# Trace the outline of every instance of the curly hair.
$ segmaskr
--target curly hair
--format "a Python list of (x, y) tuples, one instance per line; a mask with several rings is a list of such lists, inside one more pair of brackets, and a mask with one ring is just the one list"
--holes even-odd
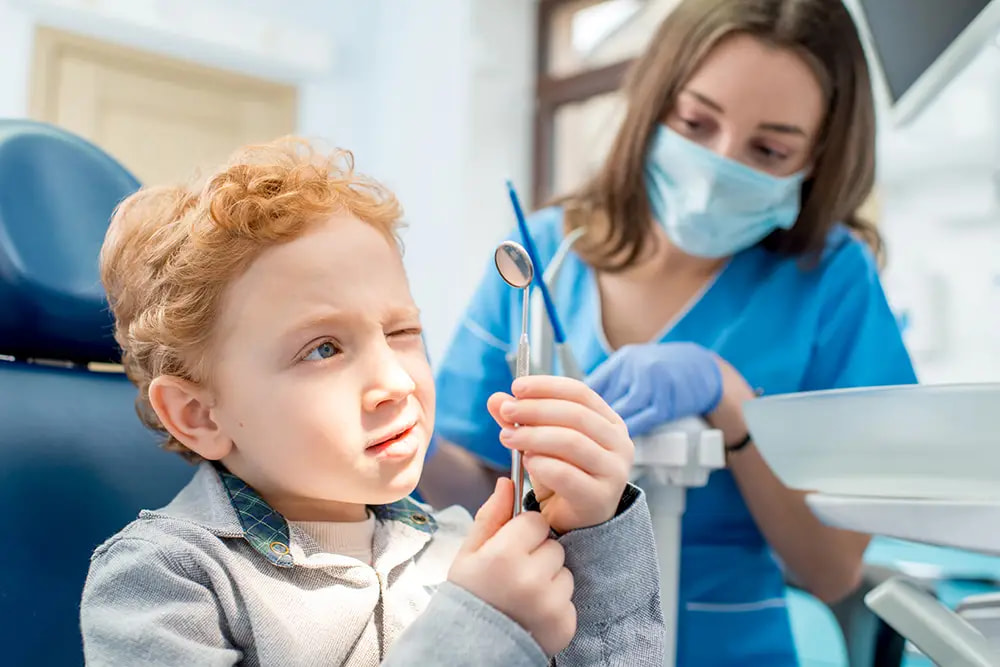
[(378, 182), (354, 172), (354, 155), (345, 149), (322, 155), (303, 139), (287, 137), (269, 143), (247, 147), (235, 153), (221, 169), (187, 185), (144, 187), (120, 203), (113, 216), (100, 255), (100, 274), (115, 321), (115, 337), (122, 350), (122, 363), (129, 379), (137, 386), (136, 411), (143, 424), (165, 436), (163, 447), (195, 462), (200, 458), (166, 431), (149, 402), (149, 385), (156, 376), (171, 375), (202, 384), (210, 380), (207, 358), (220, 303), (227, 288), (265, 249), (298, 238), (314, 223), (338, 214), (350, 214), (378, 229), (397, 243), (402, 212), (396, 197)]

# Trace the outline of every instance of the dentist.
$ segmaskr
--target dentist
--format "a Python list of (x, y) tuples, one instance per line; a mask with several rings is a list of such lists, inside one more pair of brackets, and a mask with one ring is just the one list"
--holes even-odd
[[(569, 341), (591, 385), (625, 418), (633, 438), (671, 420), (699, 414), (726, 434), (728, 468), (713, 474), (707, 486), (689, 491), (683, 523), (678, 624), (678, 665), (796, 665), (782, 567), (818, 598), (832, 603), (857, 587), (868, 537), (823, 526), (806, 507), (803, 493), (785, 488), (756, 451), (740, 406), (754, 395), (916, 382), (915, 374), (880, 284), (875, 260), (882, 247), (877, 229), (855, 213), (873, 188), (875, 120), (869, 74), (855, 25), (840, 0), (682, 0), (658, 31), (626, 81), (627, 113), (603, 167), (588, 183), (531, 216), (529, 223), (543, 263), (550, 261), (572, 230), (583, 229), (563, 267), (554, 296)], [(485, 405), (492, 393), (509, 391), (512, 379), (505, 355), (516, 346), (521, 296), (505, 286), (489, 265), (441, 364), (438, 379), (438, 451), (428, 463), (420, 491), (435, 506), (458, 502), (474, 510), (488, 494), (496, 477), (508, 473), (511, 458)], [(801, 433), (802, 455), (809, 455), (810, 433)]]

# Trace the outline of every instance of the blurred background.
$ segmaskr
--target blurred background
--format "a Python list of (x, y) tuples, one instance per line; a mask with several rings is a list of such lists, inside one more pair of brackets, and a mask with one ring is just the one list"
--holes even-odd
[[(283, 2), (203, 0), (0, 0), (0, 116), (25, 116), (56, 123), (97, 143), (122, 161), (144, 182), (184, 178), (196, 164), (214, 164), (241, 144), (292, 131), (355, 151), (359, 167), (393, 187), (405, 205), (407, 257), (433, 357), (439, 356), (495, 242), (514, 224), (502, 182), (509, 176), (533, 204), (575, 185), (602, 156), (621, 112), (616, 88), (629, 59), (639, 53), (675, 0), (414, 0), (287, 0)], [(1000, 156), (1000, 47), (991, 42), (905, 129), (880, 123), (879, 186), (869, 206), (888, 239), (887, 286), (923, 381), (977, 381), (1000, 377), (1000, 347), (993, 338), (1000, 312), (1000, 261), (992, 256), (1000, 234), (997, 167)]]
[[(95, 142), (125, 164), (144, 183), (186, 178), (195, 166), (216, 164), (240, 145), (294, 132), (354, 151), (360, 168), (396, 191), (406, 210), (406, 257), (417, 302), (421, 305), (432, 360), (440, 356), (496, 243), (514, 224), (503, 181), (509, 177), (533, 205), (577, 185), (603, 156), (622, 108), (615, 90), (630, 59), (639, 53), (675, 0), (239, 0), (0, 0), (0, 117), (26, 117), (54, 123)], [(1000, 171), (1000, 45), (991, 40), (918, 116), (903, 129), (880, 121), (878, 187), (868, 207), (888, 239), (886, 287), (923, 382), (995, 381), (1000, 378)], [(993, 559), (884, 541), (874, 544), (868, 558), (932, 576), (943, 568), (980, 590), (992, 588), (1000, 568)], [(794, 601), (796, 627), (806, 665), (842, 665), (838, 635), (826, 609), (803, 597)]]

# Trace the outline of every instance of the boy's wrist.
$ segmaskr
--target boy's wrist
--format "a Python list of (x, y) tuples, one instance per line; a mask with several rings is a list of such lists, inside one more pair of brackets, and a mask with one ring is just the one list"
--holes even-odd
[(640, 494), (639, 488), (630, 483), (626, 483), (620, 498), (614, 514), (612, 518), (616, 518), (628, 510), (633, 505)]
[[(658, 587), (656, 581), (656, 550), (648, 507), (642, 490), (629, 483), (623, 492), (619, 507), (622, 511), (613, 519), (603, 524), (570, 532), (559, 539), (565, 550), (565, 565), (573, 574), (577, 592), (584, 597), (575, 597), (578, 614), (578, 628), (623, 617), (634, 612), (637, 608), (651, 604)], [(614, 564), (609, 570), (608, 563)]]
[[(640, 495), (639, 488), (630, 483), (626, 483), (614, 512), (608, 520), (591, 526), (584, 526), (576, 528), (560, 533), (551, 529), (551, 535), (556, 538), (572, 532), (604, 524), (618, 517), (629, 509)], [(525, 497), (522, 506), (525, 511), (531, 511), (540, 512), (541, 508), (536, 498), (533, 490), (529, 490)]]

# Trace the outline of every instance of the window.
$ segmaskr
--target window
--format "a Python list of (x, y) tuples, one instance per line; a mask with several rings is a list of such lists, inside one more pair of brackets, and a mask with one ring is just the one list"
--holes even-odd
[(562, 194), (582, 184), (598, 168), (609, 149), (624, 112), (623, 99), (617, 92), (613, 91), (594, 95), (579, 101), (565, 103), (556, 108), (553, 116), (551, 168), (552, 178), (552, 193)]
[(643, 0), (570, 0), (562, 3), (555, 3), (549, 21), (550, 30), (546, 53), (546, 75), (557, 77), (565, 77), (628, 59), (632, 55), (621, 41), (613, 36), (634, 17), (643, 4)]
[(630, 63), (645, 47), (662, 18), (678, 0), (539, 0), (534, 171), (534, 201), (537, 206), (555, 194), (562, 194), (581, 184), (603, 160), (621, 120), (624, 109), (618, 89)]

